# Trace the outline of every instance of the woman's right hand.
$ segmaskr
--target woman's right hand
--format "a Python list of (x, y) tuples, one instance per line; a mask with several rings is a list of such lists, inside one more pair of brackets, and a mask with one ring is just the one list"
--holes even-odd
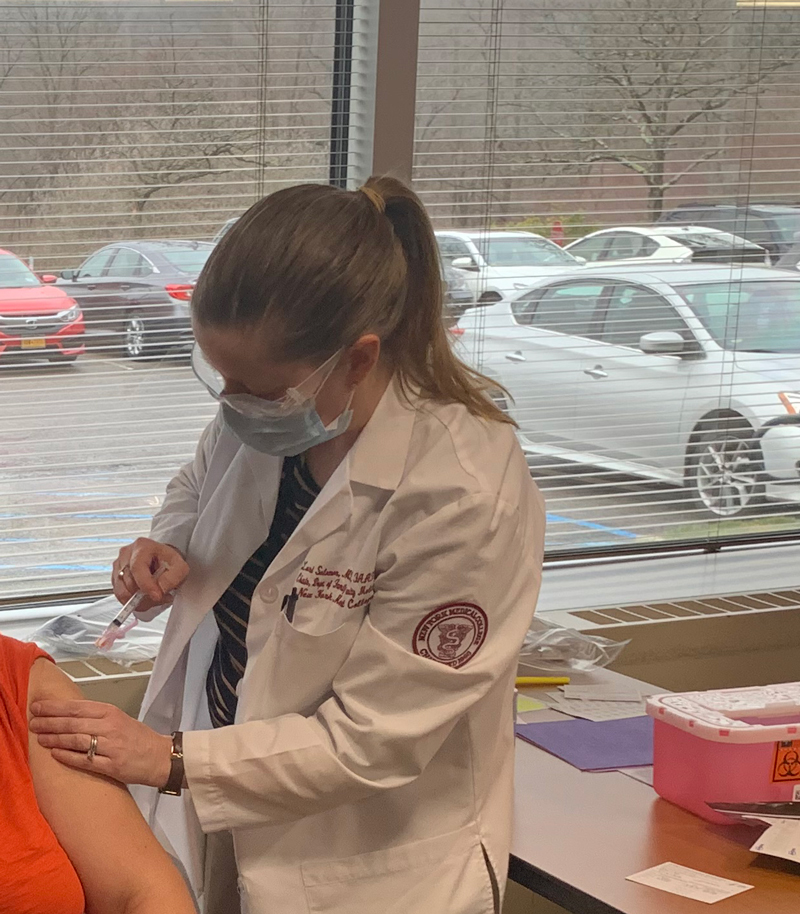
[[(145, 612), (152, 607), (166, 603), (169, 599), (168, 594), (182, 583), (188, 575), (189, 567), (180, 552), (173, 547), (147, 538), (139, 538), (133, 543), (122, 548), (112, 567), (112, 586), (115, 594), (120, 603), (126, 603), (136, 592), (143, 591), (148, 598), (139, 608), (138, 612)], [(166, 571), (156, 580), (154, 573), (162, 563), (168, 566)]]

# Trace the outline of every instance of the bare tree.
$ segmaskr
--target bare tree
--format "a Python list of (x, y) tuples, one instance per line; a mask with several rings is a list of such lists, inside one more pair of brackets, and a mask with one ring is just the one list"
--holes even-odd
[[(230, 109), (222, 99), (219, 85), (215, 85), (213, 76), (197, 73), (204, 52), (199, 38), (189, 35), (170, 17), (150, 45), (145, 60), (157, 88), (141, 92), (142, 99), (119, 108), (114, 130), (115, 152), (125, 161), (125, 170), (133, 185), (131, 191), (133, 213), (139, 217), (155, 197), (177, 187), (221, 174), (231, 169), (234, 158), (240, 155), (245, 141), (238, 123), (248, 115)], [(114, 81), (120, 90), (125, 86), (120, 79)]]
[(572, 101), (560, 114), (544, 115), (522, 97), (511, 103), (532, 116), (558, 144), (543, 153), (546, 160), (574, 168), (587, 167), (600, 162), (612, 162), (640, 177), (646, 185), (649, 216), (654, 219), (662, 212), (666, 192), (703, 163), (723, 154), (725, 134), (707, 127), (722, 120), (736, 101), (769, 86), (778, 74), (797, 63), (798, 48), (773, 36), (765, 54), (755, 55), (754, 20), (741, 21), (733, 0), (608, 0), (599, 5), (591, 0), (574, 1), (546, 14), (544, 34), (557, 41), (576, 74), (566, 79)]
[(233, 17), (229, 5), (142, 0), (116, 3), (0, 0), (0, 91), (4, 115), (0, 129), (0, 242), (41, 264), (71, 266), (98, 245), (129, 236), (208, 237), (224, 219), (245, 209), (265, 188), (303, 180), (324, 180), (327, 174), (330, 100), (330, 24), (319, 16), (320, 0), (298, 0), (289, 16), (272, 12), (266, 0), (244, 0)]

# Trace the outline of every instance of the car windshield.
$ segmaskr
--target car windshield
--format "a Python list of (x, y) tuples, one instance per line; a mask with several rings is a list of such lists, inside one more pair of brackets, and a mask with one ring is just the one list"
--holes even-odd
[(543, 238), (512, 237), (504, 238), (490, 237), (475, 241), (482, 255), (490, 266), (504, 267), (523, 266), (576, 265), (577, 261), (572, 255), (566, 252), (553, 242)]
[(213, 248), (211, 246), (199, 248), (171, 249), (167, 251), (162, 251), (161, 253), (164, 259), (171, 265), (180, 271), (189, 274), (197, 274), (201, 271)]
[(717, 343), (725, 349), (745, 352), (800, 353), (800, 281), (780, 281), (762, 280), (756, 281), (709, 283), (675, 287), (680, 293)]
[(230, 230), (233, 226), (238, 220), (238, 217), (227, 221), (221, 228), (218, 232), (214, 240), (216, 242), (222, 239)]
[(796, 213), (770, 213), (771, 217), (777, 225), (782, 241), (786, 243), (794, 241), (796, 233), (800, 232), (800, 212)]
[(6, 289), (15, 288), (33, 287), (41, 285), (40, 281), (34, 273), (21, 261), (13, 255), (0, 255), (0, 288)]

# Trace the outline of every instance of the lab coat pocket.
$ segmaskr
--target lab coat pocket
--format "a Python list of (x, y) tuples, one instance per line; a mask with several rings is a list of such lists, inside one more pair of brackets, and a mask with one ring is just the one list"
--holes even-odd
[(264, 653), (255, 664), (267, 671), (272, 686), (260, 694), (271, 703), (268, 716), (277, 716), (287, 713), (312, 714), (330, 694), (333, 680), (349, 654), (362, 621), (361, 617), (349, 619), (331, 631), (321, 634), (314, 634), (296, 629), (281, 612)]
[(495, 914), (494, 895), (480, 840), (473, 827), (469, 826), (456, 832), (358, 856), (303, 865), (302, 872), (308, 907), (311, 914), (351, 914), (355, 912), (380, 912), (384, 914), (407, 914), (411, 912), (446, 912), (450, 914)]

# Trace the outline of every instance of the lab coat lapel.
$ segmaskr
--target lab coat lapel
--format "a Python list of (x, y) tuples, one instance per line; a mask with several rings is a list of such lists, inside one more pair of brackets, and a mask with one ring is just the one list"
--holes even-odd
[(282, 572), (293, 564), (313, 546), (349, 522), (352, 512), (352, 497), (349, 482), (349, 460), (345, 459), (338, 467), (301, 520), (297, 527), (267, 571), (266, 580), (280, 576)]
[(405, 466), (415, 413), (412, 404), (403, 401), (394, 380), (388, 386), (378, 406), (348, 455), (334, 473), (268, 570), (267, 579), (277, 577), (313, 546), (337, 530), (351, 522), (353, 515), (353, 482), (389, 490), (396, 488)]

